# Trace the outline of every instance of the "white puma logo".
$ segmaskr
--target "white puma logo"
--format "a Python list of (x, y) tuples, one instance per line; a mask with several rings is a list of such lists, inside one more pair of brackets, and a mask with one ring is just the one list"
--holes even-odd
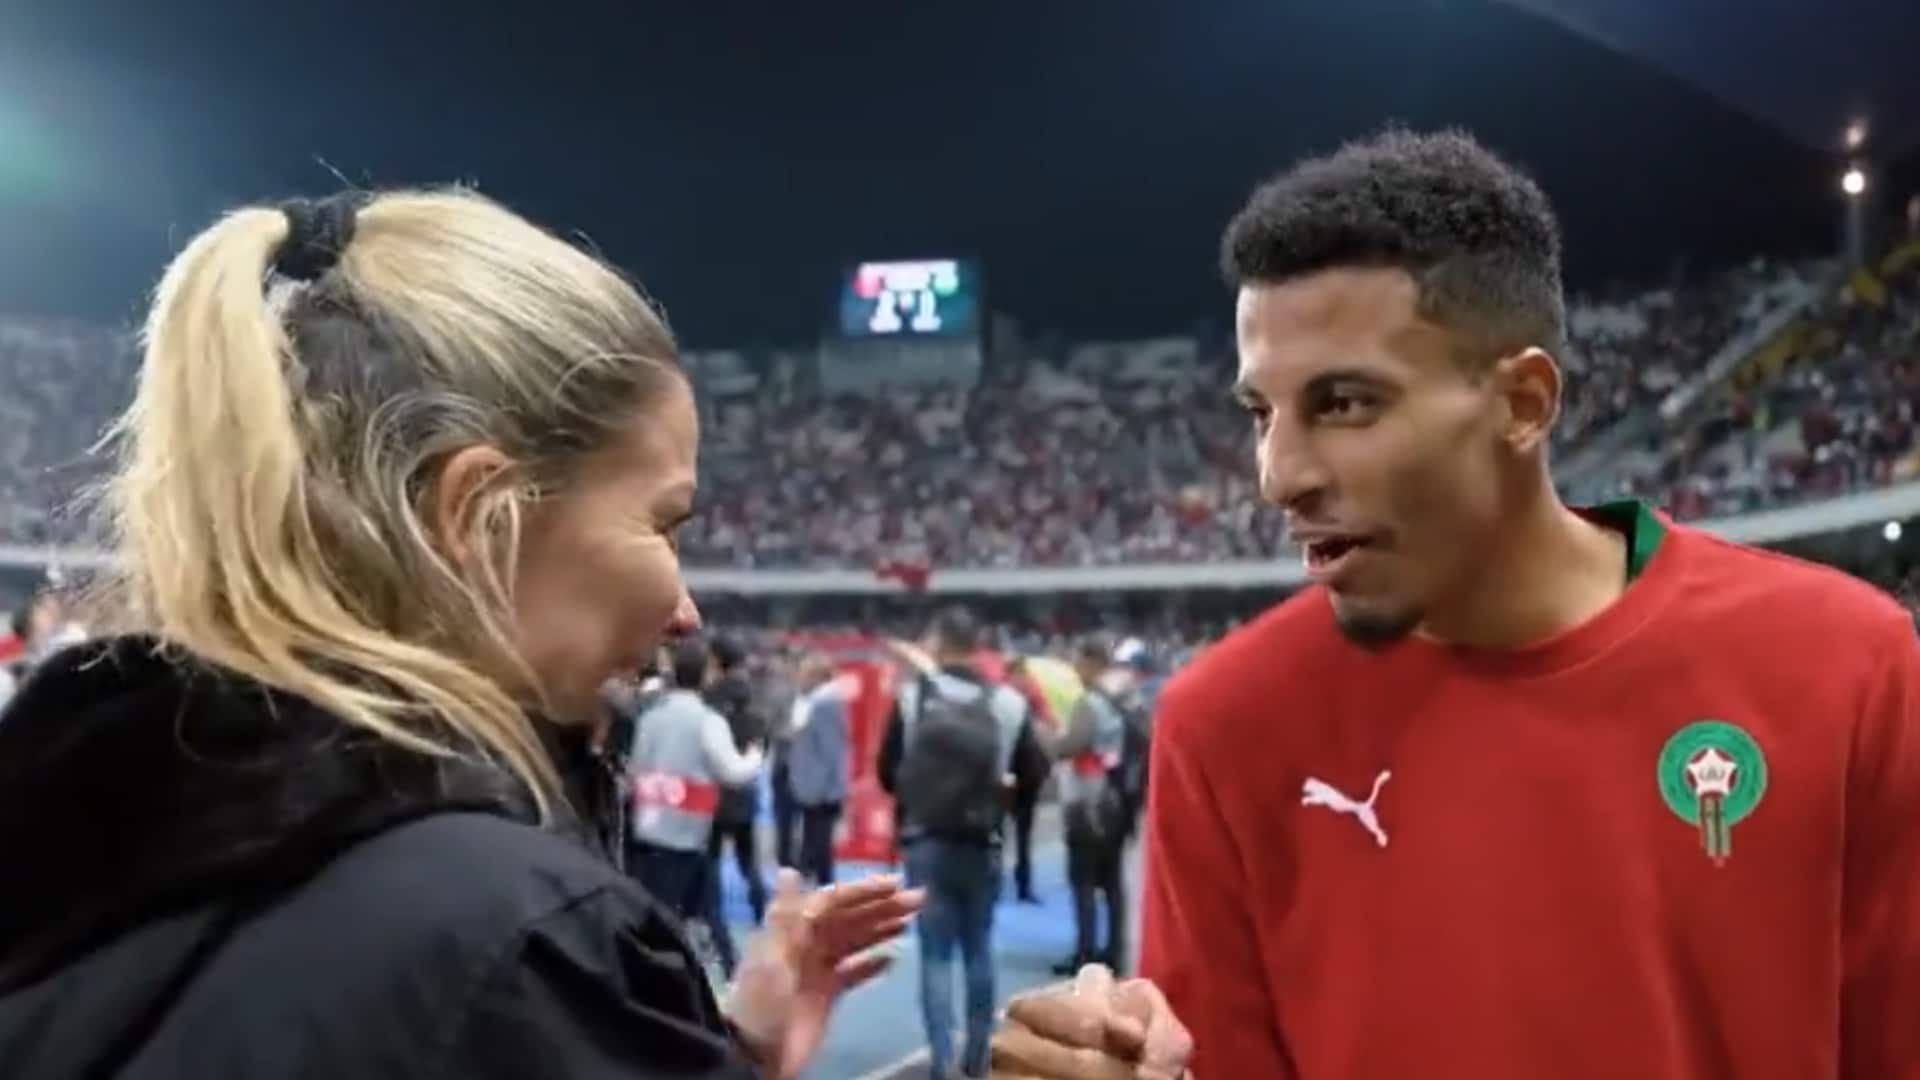
[(1325, 807), (1339, 814), (1351, 814), (1374, 837), (1380, 847), (1388, 846), (1388, 837), (1381, 827), (1375, 808), (1375, 803), (1384, 784), (1391, 776), (1391, 771), (1381, 771), (1375, 779), (1371, 793), (1365, 802), (1356, 801), (1323, 781), (1308, 777), (1303, 786), (1302, 805)]

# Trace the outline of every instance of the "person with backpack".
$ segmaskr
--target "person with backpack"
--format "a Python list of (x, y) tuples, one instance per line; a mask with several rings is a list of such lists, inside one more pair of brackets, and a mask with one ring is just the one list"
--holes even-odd
[(982, 629), (970, 611), (955, 606), (936, 615), (927, 637), (935, 670), (909, 674), (901, 683), (878, 763), (878, 780), (898, 804), (900, 844), (910, 885), (926, 890), (926, 905), (917, 924), (921, 950), (921, 998), (934, 1076), (946, 1076), (953, 1065), (952, 954), (960, 952), (966, 984), (966, 1042), (959, 1066), (962, 1076), (986, 1076), (995, 994), (991, 938), (1001, 875), (1002, 823), (1007, 815), (1013, 775), (1045, 757), (1026, 724), (1027, 702), (1016, 690), (990, 682), (973, 662)]
[[(1065, 732), (1054, 748), (1054, 757), (1064, 764), (1060, 783), (1069, 880), (1074, 900), (1076, 943), (1074, 955), (1054, 968), (1057, 974), (1070, 974), (1086, 963), (1099, 962), (1121, 971), (1126, 960), (1125, 848), (1138, 819), (1145, 788), (1145, 722), (1133, 671), (1117, 661), (1115, 644), (1103, 633), (1082, 639), (1073, 662), (1086, 688), (1072, 712)], [(1103, 898), (1107, 917), (1106, 935), (1098, 935), (1097, 915)]]

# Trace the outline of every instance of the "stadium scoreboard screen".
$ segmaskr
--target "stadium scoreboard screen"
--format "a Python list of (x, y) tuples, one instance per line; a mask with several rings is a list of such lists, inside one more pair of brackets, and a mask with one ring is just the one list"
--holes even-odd
[(842, 283), (838, 322), (840, 335), (847, 338), (913, 339), (920, 338), (974, 338), (980, 333), (981, 281), (977, 262), (951, 259), (862, 263), (850, 269)]

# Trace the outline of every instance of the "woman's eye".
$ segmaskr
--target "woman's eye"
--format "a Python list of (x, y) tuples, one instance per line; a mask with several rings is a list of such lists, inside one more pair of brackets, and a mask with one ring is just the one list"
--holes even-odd
[(678, 552), (680, 545), (680, 538), (681, 530), (687, 525), (688, 519), (684, 517), (657, 528), (657, 532), (665, 541), (672, 551)]

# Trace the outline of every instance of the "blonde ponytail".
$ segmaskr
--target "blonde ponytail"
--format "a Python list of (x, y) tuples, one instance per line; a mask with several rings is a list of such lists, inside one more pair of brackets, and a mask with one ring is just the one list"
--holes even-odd
[[(290, 226), (283, 212), (257, 207), (234, 212), (195, 238), (164, 273), (145, 331), (145, 360), (134, 402), (117, 427), (121, 466), (105, 492), (122, 557), (116, 593), (133, 624), (188, 652), (319, 704), (345, 721), (424, 754), (479, 754), (512, 770), (547, 817), (560, 786), (526, 711), (540, 704), (538, 688), (513, 645), (512, 596), (522, 511), (529, 501), (562, 485), (572, 459), (602, 443), (674, 376), (672, 338), (644, 299), (612, 270), (486, 200), (456, 191), (390, 193), (361, 210), (359, 231), (334, 268), (313, 285), (282, 282), (269, 273)], [(423, 511), (435, 467), (463, 445), (493, 444), (515, 461), (477, 501), (473, 567), (457, 567), (428, 530)]]

